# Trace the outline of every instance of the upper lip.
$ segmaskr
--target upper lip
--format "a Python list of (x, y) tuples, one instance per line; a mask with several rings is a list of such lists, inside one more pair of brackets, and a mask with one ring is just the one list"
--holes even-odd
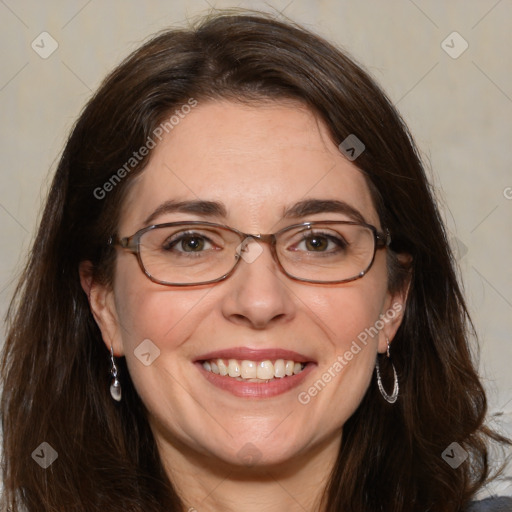
[(232, 348), (224, 349), (210, 352), (197, 357), (196, 361), (201, 361), (217, 359), (225, 359), (248, 360), (256, 361), (284, 359), (285, 360), (292, 360), (295, 362), (314, 362), (311, 358), (297, 352), (290, 350), (275, 348), (258, 349), (246, 347), (234, 347)]

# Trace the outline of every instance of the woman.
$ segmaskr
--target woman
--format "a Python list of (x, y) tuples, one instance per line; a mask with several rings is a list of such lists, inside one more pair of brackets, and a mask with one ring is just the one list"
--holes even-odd
[(31, 255), (11, 309), (10, 328), (3, 357), (4, 505), (14, 511), (224, 511), (228, 510), (389, 511), (464, 511), (488, 476), (487, 440), (506, 441), (483, 426), (487, 400), (472, 362), (468, 342), (469, 319), (456, 277), (443, 226), (412, 139), (390, 102), (366, 73), (332, 45), (303, 29), (259, 15), (218, 15), (204, 20), (193, 29), (162, 32), (130, 56), (107, 78), (78, 119), (61, 158)]

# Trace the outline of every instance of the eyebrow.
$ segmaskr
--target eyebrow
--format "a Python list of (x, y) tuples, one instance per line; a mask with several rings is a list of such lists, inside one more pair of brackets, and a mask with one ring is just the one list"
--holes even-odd
[(296, 218), (321, 213), (339, 213), (344, 214), (356, 221), (365, 223), (366, 221), (362, 214), (355, 208), (344, 201), (336, 200), (310, 199), (306, 199), (295, 204), (285, 209), (283, 216), (283, 218)]
[[(320, 213), (339, 213), (344, 214), (356, 221), (365, 223), (366, 221), (361, 213), (354, 207), (343, 201), (337, 200), (315, 199), (306, 199), (284, 209), (283, 218), (299, 218)], [(144, 222), (145, 225), (151, 225), (155, 219), (164, 214), (177, 212), (182, 213), (190, 213), (203, 216), (211, 216), (223, 218), (227, 218), (227, 208), (223, 203), (216, 201), (199, 200), (183, 201), (168, 200), (160, 205), (148, 216)]]
[(168, 200), (157, 207), (144, 221), (145, 225), (150, 225), (158, 217), (164, 214), (177, 212), (184, 213), (190, 213), (205, 216), (227, 217), (227, 209), (222, 203), (215, 201), (198, 200), (190, 201), (182, 201)]

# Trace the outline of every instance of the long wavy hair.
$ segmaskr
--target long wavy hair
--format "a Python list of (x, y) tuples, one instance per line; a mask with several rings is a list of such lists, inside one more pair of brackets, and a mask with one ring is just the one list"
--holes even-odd
[[(354, 163), (364, 173), (383, 226), (393, 234), (389, 257), (390, 288), (400, 289), (409, 275), (410, 289), (402, 323), (393, 342), (393, 361), (400, 379), (400, 398), (393, 406), (384, 401), (373, 381), (359, 407), (343, 427), (343, 442), (323, 495), (322, 510), (352, 512), (453, 512), (462, 510), (489, 474), (487, 444), (490, 439), (506, 441), (485, 427), (486, 397), (474, 365), (469, 339), (474, 334), (464, 301), (443, 224), (412, 137), (393, 105), (366, 72), (343, 52), (303, 27), (259, 13), (226, 11), (204, 17), (189, 28), (168, 30), (153, 37), (119, 65), (105, 80), (83, 110), (70, 135), (57, 168), (33, 246), (8, 313), (8, 333), (1, 360), (3, 449), (3, 506), (13, 512), (182, 511), (184, 506), (162, 466), (144, 407), (130, 379), (124, 359), (118, 360), (124, 400), (116, 404), (109, 395), (109, 355), (80, 284), (79, 264), (90, 260), (94, 279), (111, 285), (115, 253), (106, 242), (116, 230), (124, 197), (134, 178), (143, 171), (151, 154), (146, 155), (103, 194), (98, 192), (149, 138), (161, 122), (187, 102), (223, 99), (244, 102), (299, 100), (325, 122), (336, 145), (354, 133), (367, 147)], [(454, 441), (467, 451), (469, 459), (454, 470), (440, 455)], [(57, 451), (58, 459), (45, 470), (30, 457), (43, 441)], [(403, 252), (413, 257), (409, 267), (404, 269), (396, 256)], [(382, 361), (382, 373), (389, 380), (390, 369)]]

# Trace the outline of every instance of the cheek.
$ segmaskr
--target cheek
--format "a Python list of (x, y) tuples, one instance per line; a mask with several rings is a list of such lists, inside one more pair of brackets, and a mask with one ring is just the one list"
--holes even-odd
[[(191, 327), (191, 321), (184, 321), (199, 304), (208, 292), (208, 289), (201, 289), (189, 290), (175, 289), (154, 283), (146, 277), (139, 267), (135, 258), (130, 259), (119, 259), (116, 271), (116, 278), (114, 287), (116, 307), (120, 329), (120, 337), (127, 358), (143, 340), (149, 339), (159, 347), (163, 344), (168, 344), (170, 340), (177, 340), (173, 343), (179, 344), (181, 338), (186, 337), (187, 327)], [(182, 332), (182, 336), (176, 336), (176, 332)]]
[(123, 309), (123, 317), (128, 319), (136, 333), (145, 337), (153, 337), (160, 342), (166, 342), (173, 332), (185, 330), (188, 323), (183, 321), (201, 301), (205, 294), (198, 292), (194, 293), (165, 290), (152, 290), (147, 293), (140, 289), (136, 293), (130, 296)]
[(118, 310), (121, 329), (121, 341), (129, 374), (137, 393), (156, 422), (186, 437), (189, 426), (197, 421), (197, 414), (190, 405), (190, 397), (195, 393), (187, 379), (192, 364), (189, 357), (190, 341), (203, 319), (208, 317), (211, 304), (208, 300), (209, 289), (185, 290), (175, 290), (159, 286), (142, 276), (145, 281), (133, 279), (119, 289)]
[(343, 387), (349, 380), (351, 388), (355, 391), (361, 385), (368, 380), (368, 374), (373, 367), (377, 349), (377, 341), (379, 330), (376, 325), (380, 318), (382, 301), (377, 293), (371, 294), (365, 293), (360, 286), (355, 285), (342, 288), (310, 298), (311, 317), (319, 318), (326, 338), (317, 344), (322, 347), (322, 358), (319, 365), (324, 372), (328, 372), (332, 377), (336, 376), (339, 385)]
[(183, 359), (183, 346), (187, 347), (187, 342), (194, 332), (210, 305), (207, 299), (210, 289), (205, 288), (192, 290), (173, 289), (153, 283), (139, 269), (126, 264), (124, 268), (119, 268), (114, 288), (117, 314), (119, 326), (118, 331), (118, 342), (126, 359), (130, 375), (137, 390), (142, 397), (162, 388), (160, 380), (169, 373), (173, 375), (180, 372)]
[(308, 385), (300, 389), (297, 395), (298, 401), (309, 414), (322, 418), (322, 427), (318, 433), (339, 429), (353, 414), (361, 402), (368, 388), (373, 372), (377, 350), (377, 339), (370, 330), (378, 318), (380, 310), (366, 295), (359, 293), (355, 290), (344, 289), (344, 293), (330, 293), (330, 301), (320, 297), (312, 307), (315, 314), (323, 320), (323, 328), (326, 338), (319, 343), (322, 348), (322, 356), (319, 362), (316, 376)]
[(298, 398), (300, 403), (318, 414), (328, 415), (330, 427), (340, 427), (355, 411), (367, 390), (374, 371), (379, 332), (382, 328), (381, 317), (387, 294), (385, 275), (381, 271), (386, 269), (380, 264), (375, 267), (376, 272), (370, 272), (362, 279), (336, 287), (317, 290), (311, 289), (309, 294), (302, 297), (310, 312), (308, 318), (314, 318), (324, 333), (324, 339), (318, 341), (318, 346), (323, 348), (316, 379), (307, 388), (301, 389)]
[(378, 318), (381, 311), (382, 301), (375, 296), (369, 296), (354, 285), (352, 289), (347, 287), (336, 290), (328, 290), (320, 294), (310, 296), (307, 303), (313, 314), (317, 317), (336, 345), (342, 346), (347, 339), (356, 336), (363, 330), (373, 324)]
[(382, 276), (382, 272), (378, 272), (380, 264), (375, 269), (361, 279), (335, 287), (320, 289), (311, 289), (308, 294), (303, 294), (303, 301), (312, 312), (311, 317), (316, 318), (328, 336), (334, 349), (338, 353), (349, 349), (352, 341), (359, 339), (370, 341), (376, 338), (379, 328), (375, 328), (383, 311), (387, 296), (386, 280)]

